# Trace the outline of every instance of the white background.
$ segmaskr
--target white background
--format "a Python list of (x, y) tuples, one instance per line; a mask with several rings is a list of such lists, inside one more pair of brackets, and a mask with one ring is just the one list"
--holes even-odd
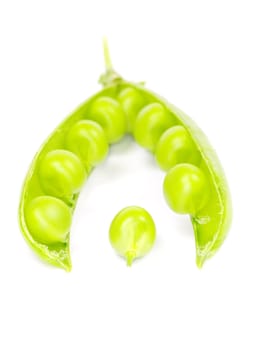
[[(256, 130), (257, 55), (256, 50), (257, 27), (255, 1), (204, 0), (150, 1), (130, 0), (54, 1), (22, 1), (0, 0), (0, 120), (1, 180), (2, 184), (0, 250), (0, 348), (4, 350), (15, 349), (63, 349), (113, 349), (168, 349), (257, 349), (257, 290), (256, 279), (257, 257), (256, 206), (257, 187), (256, 158), (257, 143)], [(107, 160), (96, 170), (83, 189), (74, 217), (71, 236), (72, 272), (68, 273), (48, 266), (41, 262), (28, 247), (20, 232), (17, 221), (17, 211), (21, 186), (32, 157), (48, 134), (78, 105), (98, 90), (97, 78), (104, 69), (101, 42), (103, 35), (108, 36), (115, 68), (130, 80), (147, 82), (147, 86), (181, 108), (197, 122), (208, 136), (218, 153), (225, 170), (233, 196), (234, 218), (230, 234), (219, 252), (199, 271), (196, 266), (193, 232), (188, 217), (176, 215), (167, 208), (162, 193), (162, 183), (164, 176), (148, 153), (137, 146), (128, 138), (113, 147)], [(150, 254), (129, 268), (113, 251), (108, 241), (108, 227), (115, 214), (123, 207), (134, 204), (144, 206), (153, 216), (158, 232), (156, 245)]]

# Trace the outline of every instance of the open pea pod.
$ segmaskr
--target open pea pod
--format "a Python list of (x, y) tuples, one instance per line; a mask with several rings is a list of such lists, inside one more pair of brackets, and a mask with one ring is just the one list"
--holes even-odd
[(127, 132), (132, 133), (137, 143), (154, 153), (158, 165), (167, 172), (164, 182), (164, 193), (170, 207), (179, 213), (190, 214), (195, 235), (197, 264), (200, 268), (206, 259), (213, 255), (225, 239), (231, 220), (231, 200), (224, 173), (217, 157), (203, 133), (190, 118), (177, 108), (139, 84), (130, 83), (121, 78), (112, 68), (107, 46), (105, 42), (106, 73), (99, 78), (104, 88), (84, 103), (73, 113), (61, 123), (40, 148), (33, 161), (27, 175), (23, 186), (19, 210), (20, 225), (24, 236), (33, 249), (44, 260), (69, 271), (71, 267), (69, 245), (71, 220), (79, 194), (84, 182), (94, 167), (106, 157), (109, 145), (119, 141)]
[(200, 166), (209, 179), (208, 183), (210, 187), (210, 195), (207, 204), (200, 209), (197, 213), (197, 215), (191, 215), (191, 219), (193, 226), (195, 236), (196, 248), (196, 262), (199, 268), (202, 266), (206, 259), (214, 255), (225, 239), (231, 223), (232, 215), (232, 208), (230, 192), (224, 172), (216, 153), (203, 132), (186, 114), (174, 106), (169, 104), (170, 108), (191, 136), (200, 154), (202, 160)]
[[(138, 113), (138, 118), (143, 117), (144, 110), (158, 103), (166, 109), (167, 113), (167, 121), (160, 118), (151, 125), (150, 130), (154, 136), (149, 142), (149, 134), (145, 136), (144, 132), (138, 135), (138, 141), (143, 147), (147, 148), (155, 153), (160, 149), (164, 151), (160, 146), (163, 136), (174, 130), (182, 129), (186, 130), (187, 135), (190, 139), (190, 147), (186, 155), (181, 157), (177, 157), (171, 167), (175, 167), (187, 162), (197, 165), (206, 176), (208, 188), (202, 188), (202, 191), (208, 192), (207, 199), (204, 204), (191, 213), (189, 212), (193, 226), (195, 238), (196, 250), (196, 262), (198, 267), (202, 267), (203, 263), (215, 253), (221, 245), (226, 237), (231, 223), (232, 215), (232, 209), (230, 192), (224, 172), (216, 153), (203, 132), (192, 119), (179, 109), (154, 93), (147, 90), (140, 85), (128, 83), (122, 83), (122, 89), (132, 89), (136, 90), (138, 94), (142, 94), (149, 105), (143, 109)], [(141, 127), (141, 120), (136, 120), (135, 125), (134, 135), (136, 138), (138, 131), (136, 128)], [(168, 157), (180, 152), (171, 149), (167, 151)], [(180, 197), (179, 188), (175, 188), (174, 191)], [(172, 142), (169, 146), (167, 142), (167, 146), (173, 147)], [(142, 125), (142, 128), (146, 128), (146, 125)], [(188, 142), (181, 139), (187, 145)], [(150, 131), (145, 129), (145, 133)], [(179, 150), (183, 149), (183, 144)], [(163, 169), (165, 169), (165, 160), (164, 165)], [(168, 166), (165, 170), (169, 170)], [(201, 196), (201, 192), (197, 195)], [(160, 167), (162, 163), (160, 160)], [(195, 200), (196, 198), (190, 198)]]
[[(80, 191), (85, 180), (94, 166), (104, 159), (108, 152), (108, 143), (116, 142), (124, 135), (126, 127), (125, 118), (117, 121), (122, 111), (119, 103), (110, 97), (113, 93), (113, 89), (107, 88), (84, 103), (58, 126), (47, 139), (36, 154), (28, 171), (23, 185), (19, 209), (19, 220), (21, 229), (25, 238), (34, 251), (44, 260), (55, 266), (71, 271), (71, 263), (69, 247), (69, 233), (72, 217)], [(105, 119), (106, 104), (109, 109), (112, 118)], [(93, 119), (102, 117), (103, 128)], [(111, 123), (116, 124), (113, 129)], [(98, 112), (93, 112), (96, 107)]]

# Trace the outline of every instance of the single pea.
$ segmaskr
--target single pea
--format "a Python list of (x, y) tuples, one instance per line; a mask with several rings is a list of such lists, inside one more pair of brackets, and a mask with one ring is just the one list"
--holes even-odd
[(25, 218), (28, 229), (35, 240), (41, 243), (46, 244), (52, 244), (60, 242), (65, 242), (71, 226), (72, 216), (70, 208), (62, 201), (54, 197), (48, 196), (41, 196), (35, 198), (28, 203), (25, 209)]
[(86, 118), (94, 121), (100, 124), (104, 130), (106, 134), (108, 141), (112, 143), (119, 141), (124, 135), (126, 131), (126, 118), (121, 106), (119, 102), (109, 97), (99, 97), (93, 101), (87, 112)]
[(164, 180), (163, 188), (165, 197), (168, 204), (175, 212), (183, 214), (189, 214), (194, 215), (201, 209), (206, 205), (210, 197), (210, 189), (208, 181), (206, 176), (202, 170), (194, 165), (190, 164), (179, 164), (172, 168), (167, 174)]
[(150, 150), (150, 151), (154, 151), (157, 143), (162, 134), (175, 123), (174, 118), (166, 109), (162, 104), (158, 103), (151, 103), (143, 108), (139, 113), (135, 121), (134, 134), (135, 140), (142, 146)]
[(116, 215), (111, 224), (109, 232), (109, 237), (111, 244), (118, 254), (122, 256), (126, 259), (128, 266), (131, 266), (134, 259), (141, 257), (148, 253), (151, 249), (155, 241), (156, 235), (156, 231), (154, 222), (152, 218), (148, 212), (144, 209), (140, 207), (132, 206), (123, 209)]
[(157, 144), (155, 155), (156, 160), (161, 169), (168, 170), (172, 167), (179, 163), (189, 163), (197, 165), (200, 163), (201, 158), (200, 154), (187, 131), (183, 126), (177, 125), (165, 131), (160, 138)]
[(102, 127), (97, 123), (93, 121), (89, 120), (82, 120), (75, 123), (70, 129), (67, 134), (65, 142), (66, 147), (71, 151), (78, 155), (87, 168), (94, 167), (99, 163), (107, 156), (108, 150), (108, 144), (106, 136)]
[(59, 149), (48, 152), (42, 160), (39, 166), (39, 177), (42, 188), (46, 194), (51, 195), (62, 198), (71, 196), (73, 194), (78, 192), (81, 188), (83, 184), (86, 177), (86, 172), (83, 164), (79, 157), (75, 154), (71, 152), (66, 150)]
[(127, 117), (127, 128), (128, 132), (133, 132), (134, 128), (135, 121), (139, 111), (142, 109), (145, 104), (146, 103), (144, 98), (140, 92), (130, 87), (129, 87), (122, 89), (118, 96), (118, 98)]

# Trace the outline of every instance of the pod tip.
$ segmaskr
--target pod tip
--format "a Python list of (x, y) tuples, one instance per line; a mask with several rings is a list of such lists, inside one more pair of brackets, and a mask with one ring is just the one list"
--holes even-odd
[(69, 255), (68, 255), (63, 259), (58, 259), (56, 262), (56, 266), (59, 267), (63, 268), (66, 272), (70, 272), (72, 269), (72, 265), (71, 260)]
[(196, 258), (196, 264), (199, 269), (200, 269), (202, 268), (204, 263), (206, 259), (206, 256), (201, 255), (197, 255)]

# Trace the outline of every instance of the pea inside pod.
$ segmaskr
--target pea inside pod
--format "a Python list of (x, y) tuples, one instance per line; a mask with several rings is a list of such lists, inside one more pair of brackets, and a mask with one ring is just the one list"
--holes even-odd
[(97, 123), (93, 121), (89, 120), (80, 120), (74, 124), (67, 133), (65, 140), (65, 144), (67, 149), (75, 153), (82, 161), (85, 166), (89, 171), (92, 167), (94, 167), (98, 164), (103, 160), (104, 160), (108, 153), (108, 144), (107, 137), (102, 127)]
[(44, 244), (49, 245), (57, 243), (65, 243), (70, 229), (72, 217), (70, 208), (62, 201), (54, 197), (48, 196), (39, 196), (34, 199), (30, 201), (26, 207), (25, 214), (26, 221), (28, 228), (33, 236), (37, 239), (37, 241)]
[(206, 205), (210, 197), (210, 186), (206, 176), (202, 170), (194, 165), (185, 163), (185, 164), (182, 163), (175, 166), (166, 174), (163, 186), (164, 188), (164, 192), (167, 202), (172, 209), (176, 212), (182, 214), (188, 214), (196, 216), (199, 211)]
[(118, 98), (121, 104), (126, 116), (127, 120), (127, 131), (133, 133), (137, 116), (140, 110), (144, 107), (146, 102), (144, 97), (139, 91), (129, 87), (122, 89), (118, 96)]
[(69, 151), (57, 149), (49, 152), (44, 156), (39, 165), (39, 171), (38, 175), (40, 180), (40, 182), (45, 194), (46, 194), (62, 198), (68, 198), (79, 191), (83, 184), (86, 177), (86, 172), (82, 162), (80, 158), (75, 154)]
[(142, 146), (151, 151), (155, 150), (157, 143), (164, 132), (173, 125), (175, 125), (176, 121), (173, 116), (166, 108), (164, 105), (158, 102), (154, 102), (147, 105), (142, 109), (140, 111), (136, 118), (134, 128), (134, 136), (136, 141)]
[(156, 161), (160, 168), (166, 171), (170, 169), (174, 166), (181, 163), (188, 163), (192, 164), (199, 165), (201, 161), (201, 156), (195, 145), (192, 140), (189, 134), (183, 126), (179, 125), (170, 128), (163, 133), (158, 142), (156, 148), (155, 155)]
[(125, 114), (117, 98), (115, 99), (107, 96), (103, 96), (95, 99), (90, 105), (86, 114), (86, 118), (94, 121), (101, 125), (105, 132), (109, 142), (112, 143), (119, 141), (124, 135), (126, 131), (126, 119)]
[[(42, 145), (31, 164), (23, 185), (19, 209), (19, 220), (23, 235), (34, 251), (44, 260), (54, 265), (70, 271), (71, 263), (69, 244), (71, 221), (79, 194), (90, 171), (106, 157), (110, 144), (117, 142), (128, 132), (132, 133), (137, 143), (154, 154), (157, 164), (165, 171), (164, 192), (168, 205), (177, 213), (190, 215), (194, 231), (196, 248), (196, 262), (199, 267), (218, 250), (225, 238), (229, 229), (232, 214), (230, 194), (225, 175), (215, 152), (204, 134), (188, 116), (176, 107), (141, 85), (128, 82), (122, 78), (112, 69), (107, 46), (105, 43), (106, 73), (99, 78), (104, 88), (87, 100), (58, 126)], [(125, 250), (119, 251), (125, 255)], [(122, 247), (117, 245), (118, 251)]]

